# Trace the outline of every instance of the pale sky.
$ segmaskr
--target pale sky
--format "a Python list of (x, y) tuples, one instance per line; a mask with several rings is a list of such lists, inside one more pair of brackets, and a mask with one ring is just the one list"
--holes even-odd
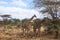
[(33, 5), (32, 1), (34, 0), (0, 0), (0, 15), (7, 14), (9, 14), (13, 17), (11, 18), (16, 18), (20, 19), (29, 18), (33, 16), (34, 14), (39, 18), (43, 18), (41, 13), (40, 15), (39, 12), (37, 10), (33, 9), (32, 10)]

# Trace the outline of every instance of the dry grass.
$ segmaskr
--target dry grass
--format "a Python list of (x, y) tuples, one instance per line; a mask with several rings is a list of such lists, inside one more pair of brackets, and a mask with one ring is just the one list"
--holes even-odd
[[(0, 40), (60, 40), (60, 39), (51, 39), (47, 37), (40, 37), (28, 38), (27, 37), (21, 38), (20, 35), (20, 33), (23, 31), (19, 28), (13, 27), (10, 29), (4, 27), (0, 27)], [(31, 34), (32, 34), (32, 33), (31, 32)]]

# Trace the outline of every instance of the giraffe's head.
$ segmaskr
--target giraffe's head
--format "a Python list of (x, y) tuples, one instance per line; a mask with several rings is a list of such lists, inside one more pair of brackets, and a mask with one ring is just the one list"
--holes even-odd
[(33, 16), (36, 17), (36, 15)]

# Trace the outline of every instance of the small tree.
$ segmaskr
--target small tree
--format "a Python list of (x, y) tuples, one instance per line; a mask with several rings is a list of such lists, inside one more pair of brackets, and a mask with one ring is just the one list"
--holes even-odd
[(7, 24), (8, 20), (9, 17), (10, 19), (10, 15), (8, 14), (4, 14), (6, 15), (0, 15), (3, 19), (3, 24)]

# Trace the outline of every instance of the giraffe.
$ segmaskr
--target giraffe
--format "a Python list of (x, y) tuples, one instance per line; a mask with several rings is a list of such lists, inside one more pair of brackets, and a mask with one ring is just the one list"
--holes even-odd
[(36, 15), (33, 15), (30, 19), (26, 20), (22, 23), (22, 27), (23, 33), (30, 31), (29, 30), (29, 24), (34, 17), (36, 17)]
[[(45, 17), (43, 20), (42, 20), (38, 18), (34, 20), (33, 31), (34, 31), (34, 33), (38, 33), (39, 34), (41, 31), (42, 26), (44, 26), (44, 31), (45, 31), (45, 33), (47, 33), (47, 30), (49, 32), (49, 30), (51, 30), (52, 29), (52, 27), (51, 28), (47, 26), (46, 23), (45, 23), (47, 20), (49, 20), (48, 22), (51, 21), (51, 19)], [(38, 31), (36, 32), (36, 29), (38, 29)], [(41, 25), (42, 23), (43, 25)], [(44, 24), (45, 24), (45, 25)]]
[[(34, 20), (33, 30), (35, 34), (34, 34), (36, 37), (36, 34), (39, 34), (40, 37), (40, 32), (41, 24), (45, 21), (43, 20), (42, 20), (38, 18)], [(38, 29), (38, 30), (37, 31), (37, 29)]]

